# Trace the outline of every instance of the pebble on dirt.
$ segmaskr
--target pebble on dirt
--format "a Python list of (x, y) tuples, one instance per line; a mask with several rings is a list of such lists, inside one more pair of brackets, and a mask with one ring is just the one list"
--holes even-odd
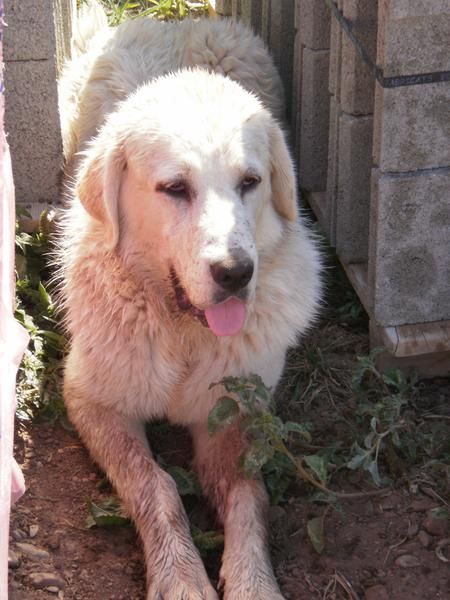
[(390, 600), (388, 592), (386, 588), (382, 585), (376, 585), (367, 589), (365, 593), (365, 600)]
[(417, 557), (413, 555), (406, 554), (397, 558), (395, 562), (395, 565), (403, 568), (409, 568), (416, 567), (420, 566), (420, 561)]
[(422, 530), (418, 533), (418, 538), (420, 543), (424, 548), (428, 548), (432, 542), (432, 538), (430, 536), (426, 531)]
[(29, 575), (30, 582), (35, 588), (40, 589), (51, 587), (57, 588), (57, 592), (65, 587), (65, 582), (58, 574), (46, 572), (34, 572)]
[(50, 554), (46, 550), (25, 542), (16, 542), (16, 546), (22, 553), (26, 555), (30, 558), (36, 560), (41, 560), (49, 558)]
[(21, 561), (20, 559), (20, 555), (10, 549), (8, 552), (8, 568), (15, 569), (19, 567)]
[(426, 516), (423, 522), (423, 527), (429, 534), (437, 536), (444, 537), (448, 533), (449, 529), (450, 522), (449, 518), (449, 514), (447, 510), (442, 508), (433, 508), (428, 511)]

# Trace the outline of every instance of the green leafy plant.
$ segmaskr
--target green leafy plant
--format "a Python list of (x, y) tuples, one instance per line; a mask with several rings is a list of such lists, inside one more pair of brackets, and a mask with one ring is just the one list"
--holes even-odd
[(358, 365), (354, 372), (352, 383), (358, 402), (356, 416), (369, 424), (369, 430), (365, 435), (362, 444), (355, 440), (352, 449), (352, 456), (346, 466), (351, 469), (362, 468), (369, 472), (375, 484), (379, 486), (389, 481), (388, 477), (380, 475), (380, 460), (381, 456), (393, 471), (398, 470), (401, 458), (416, 458), (417, 444), (414, 423), (409, 419), (405, 418), (404, 412), (416, 395), (415, 384), (416, 380), (415, 376), (407, 378), (399, 369), (392, 369), (384, 373), (380, 372), (376, 365), (376, 359), (381, 350), (376, 348), (368, 356), (358, 357)]
[(91, 528), (95, 526), (104, 527), (112, 527), (130, 525), (130, 520), (123, 512), (120, 502), (117, 497), (112, 496), (102, 501), (94, 503), (91, 499), (87, 499), (87, 504), (89, 513), (86, 519), (85, 524), (87, 528)]
[[(30, 342), (19, 369), (17, 390), (18, 406), (17, 415), (23, 419), (29, 419), (37, 413), (48, 418), (55, 418), (64, 412), (61, 390), (62, 374), (62, 361), (66, 348), (66, 339), (58, 322), (55, 305), (48, 282), (51, 276), (47, 261), (50, 250), (49, 232), (51, 225), (49, 211), (44, 211), (40, 217), (37, 231), (30, 233), (24, 232), (18, 220), (16, 227), (16, 298), (15, 317), (26, 329), (30, 337)], [(18, 217), (30, 219), (30, 215), (22, 210)]]
[(116, 25), (122, 22), (126, 18), (141, 16), (150, 16), (162, 20), (176, 19), (180, 20), (189, 16), (194, 17), (204, 16), (208, 10), (208, 4), (207, 0), (192, 1), (184, 0), (101, 0), (112, 25)]
[(286, 476), (295, 475), (326, 493), (333, 494), (326, 486), (329, 476), (326, 458), (320, 454), (295, 456), (286, 445), (292, 435), (298, 436), (311, 443), (310, 427), (306, 424), (289, 421), (285, 422), (274, 413), (272, 394), (257, 374), (247, 378), (239, 377), (227, 377), (218, 383), (213, 383), (210, 387), (222, 385), (231, 396), (223, 396), (218, 399), (208, 418), (208, 428), (211, 435), (238, 421), (240, 428), (248, 442), (248, 447), (241, 458), (241, 467), (247, 478), (255, 477), (266, 468), (266, 473), (275, 474), (268, 489), (276, 499), (277, 485)]

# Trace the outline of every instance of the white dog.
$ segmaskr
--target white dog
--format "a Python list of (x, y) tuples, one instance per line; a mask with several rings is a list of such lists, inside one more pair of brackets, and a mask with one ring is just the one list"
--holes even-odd
[(194, 441), (195, 463), (202, 486), (224, 524), (225, 544), (221, 575), (226, 600), (276, 600), (282, 598), (270, 566), (265, 521), (267, 499), (263, 482), (245, 478), (237, 464), (246, 444), (237, 426), (210, 437), (206, 426), (208, 414), (223, 391), (208, 386), (228, 375), (260, 374), (267, 386), (275, 387), (282, 372), (286, 350), (310, 324), (320, 299), (319, 256), (311, 237), (298, 217), (294, 170), (278, 120), (282, 114), (279, 78), (261, 41), (243, 26), (230, 21), (163, 23), (143, 19), (129, 22), (114, 30), (103, 27), (89, 40), (91, 24), (105, 20), (92, 2), (78, 34), (79, 57), (68, 64), (61, 83), (61, 109), (66, 157), (73, 184), (62, 237), (63, 297), (72, 344), (66, 367), (65, 394), (68, 413), (95, 460), (105, 469), (135, 522), (143, 541), (148, 578), (148, 599), (193, 600), (217, 598), (189, 532), (189, 525), (173, 480), (154, 461), (144, 433), (144, 422), (163, 417), (190, 429)]

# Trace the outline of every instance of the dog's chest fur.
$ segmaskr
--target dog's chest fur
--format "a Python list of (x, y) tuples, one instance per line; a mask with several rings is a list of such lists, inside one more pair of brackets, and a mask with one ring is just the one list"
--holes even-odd
[(275, 293), (269, 284), (270, 278), (261, 276), (263, 287), (258, 290), (255, 306), (251, 307), (246, 326), (241, 334), (228, 338), (218, 338), (190, 316), (172, 312), (163, 292), (169, 291), (160, 282), (149, 279), (137, 283), (123, 267), (119, 258), (95, 253), (78, 258), (69, 270), (69, 281), (77, 280), (77, 285), (68, 285), (66, 289), (68, 328), (75, 332), (72, 350), (66, 366), (66, 380), (69, 385), (76, 385), (89, 390), (89, 395), (105, 406), (144, 419), (168, 417), (171, 421), (185, 425), (204, 421), (223, 390), (220, 386), (209, 389), (210, 384), (218, 382), (227, 374), (241, 375), (260, 374), (268, 386), (275, 385), (282, 371), (287, 337), (295, 335), (296, 322), (283, 306), (290, 299), (278, 285)]

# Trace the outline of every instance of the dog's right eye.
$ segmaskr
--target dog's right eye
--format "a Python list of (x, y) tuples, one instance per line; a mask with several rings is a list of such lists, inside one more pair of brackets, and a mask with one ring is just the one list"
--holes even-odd
[(174, 198), (181, 199), (189, 199), (189, 189), (187, 184), (183, 181), (174, 181), (174, 182), (158, 184), (157, 191), (162, 192)]

